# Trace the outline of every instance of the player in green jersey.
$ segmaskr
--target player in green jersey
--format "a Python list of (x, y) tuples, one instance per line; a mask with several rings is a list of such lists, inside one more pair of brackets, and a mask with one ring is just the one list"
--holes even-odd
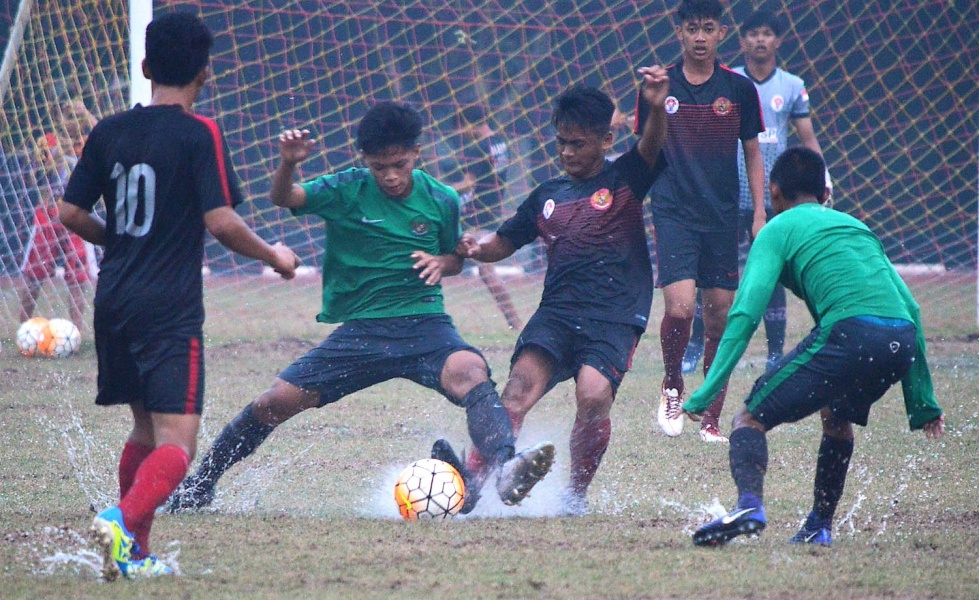
[(853, 423), (866, 426), (871, 406), (896, 382), (901, 382), (911, 430), (923, 429), (930, 439), (944, 435), (944, 417), (934, 395), (918, 304), (888, 259), (878, 238), (860, 220), (826, 207), (825, 164), (820, 155), (807, 147), (792, 147), (779, 156), (771, 171), (769, 188), (776, 216), (761, 230), (750, 251), (743, 276), (714, 363), (703, 384), (682, 406), (687, 415), (697, 421), (733, 370), (761, 320), (776, 282), (781, 284), (805, 301), (816, 326), (785, 359), (758, 379), (733, 422), (729, 454), (731, 472), (738, 490), (738, 503), (734, 511), (698, 529), (692, 537), (695, 545), (720, 545), (739, 535), (760, 532), (767, 525), (762, 500), (768, 457), (766, 432), (783, 423), (793, 422), (818, 412), (824, 428), (816, 465), (813, 509), (792, 542), (830, 545), (833, 514), (842, 495), (854, 442)]
[[(513, 427), (493, 383), (486, 360), (477, 349), (463, 341), (444, 309), (440, 280), (461, 271), (463, 259), (454, 252), (460, 236), (458, 193), (415, 167), (420, 155), (421, 115), (406, 105), (382, 101), (367, 112), (358, 126), (357, 145), (366, 166), (320, 176), (300, 184), (294, 182), (297, 165), (309, 157), (316, 144), (308, 130), (286, 130), (279, 138), (281, 160), (272, 178), (270, 198), (274, 204), (291, 210), (294, 215), (315, 215), (326, 221), (322, 305), (317, 321), (341, 324), (326, 339), (281, 372), (272, 385), (223, 429), (194, 475), (185, 480), (168, 505), (171, 512), (210, 505), (218, 478), (231, 466), (252, 453), (276, 427), (304, 410), (326, 406), (354, 392), (394, 378), (405, 378), (437, 391), (465, 410), (472, 444), (498, 468), (497, 489), (504, 504), (518, 504), (551, 467), (555, 447), (546, 442), (515, 455)], [(473, 485), (462, 511), (474, 508), (479, 486)]]

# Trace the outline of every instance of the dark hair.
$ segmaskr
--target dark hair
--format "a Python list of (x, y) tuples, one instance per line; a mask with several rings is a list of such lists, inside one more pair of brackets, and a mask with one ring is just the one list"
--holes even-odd
[(145, 46), (147, 66), (152, 80), (163, 85), (181, 87), (190, 84), (208, 64), (210, 51), (213, 44), (213, 38), (208, 28), (200, 18), (192, 14), (184, 12), (174, 12), (153, 19), (147, 27)]
[(457, 115), (457, 122), (459, 126), (467, 125), (476, 125), (485, 122), (487, 119), (486, 113), (483, 107), (479, 105), (471, 105), (463, 108)]
[(551, 122), (556, 128), (562, 124), (571, 125), (576, 125), (599, 135), (603, 135), (610, 131), (612, 118), (615, 108), (614, 104), (607, 94), (596, 88), (578, 84), (567, 89), (555, 99)]
[(796, 201), (800, 195), (807, 194), (813, 195), (817, 200), (821, 201), (826, 188), (825, 181), (826, 164), (820, 154), (809, 148), (802, 146), (795, 146), (789, 148), (779, 155), (771, 169), (770, 182), (779, 186), (784, 197), (790, 201)]
[(772, 11), (766, 10), (758, 10), (751, 13), (743, 22), (740, 27), (740, 33), (743, 38), (752, 30), (763, 27), (769, 27), (777, 37), (781, 34), (781, 29), (778, 17)]
[(680, 0), (677, 10), (677, 17), (680, 23), (689, 20), (712, 18), (720, 21), (723, 14), (723, 8), (719, 0)]
[(368, 110), (359, 124), (356, 136), (356, 143), (358, 150), (368, 155), (376, 155), (391, 147), (410, 149), (416, 146), (422, 131), (422, 119), (420, 114), (412, 108), (407, 105), (386, 101), (377, 104)]

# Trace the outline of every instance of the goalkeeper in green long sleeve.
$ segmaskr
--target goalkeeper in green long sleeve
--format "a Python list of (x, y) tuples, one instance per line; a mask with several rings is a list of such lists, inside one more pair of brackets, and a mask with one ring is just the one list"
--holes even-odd
[(925, 354), (925, 341), (917, 303), (886, 256), (880, 241), (860, 220), (822, 205), (826, 197), (824, 160), (815, 152), (801, 146), (787, 149), (774, 163), (770, 176), (772, 204), (777, 215), (760, 232), (750, 251), (747, 263), (714, 363), (702, 386), (682, 406), (687, 415), (697, 421), (729, 377), (760, 322), (773, 289), (778, 282), (805, 301), (816, 326), (796, 348), (759, 378), (733, 421), (729, 455), (731, 472), (738, 490), (738, 504), (732, 512), (701, 527), (693, 535), (694, 545), (720, 546), (738, 535), (759, 533), (766, 526), (762, 488), (768, 460), (766, 432), (780, 424), (797, 421), (819, 411), (824, 428), (816, 465), (813, 509), (791, 542), (831, 546), (833, 516), (843, 491), (854, 443), (853, 424), (866, 426), (871, 406), (895, 383), (901, 382), (911, 430), (922, 429), (930, 439), (944, 436), (944, 416), (936, 401)]

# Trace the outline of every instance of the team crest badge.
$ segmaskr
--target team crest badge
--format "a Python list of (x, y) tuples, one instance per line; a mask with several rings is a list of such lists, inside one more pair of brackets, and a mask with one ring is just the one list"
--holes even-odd
[(804, 102), (808, 103), (809, 101), (809, 96), (806, 90), (804, 88), (801, 93), (801, 97)]
[(781, 112), (784, 107), (785, 100), (783, 96), (779, 95), (775, 95), (771, 100), (771, 108), (776, 112)]
[(611, 207), (613, 198), (611, 193), (607, 188), (603, 188), (594, 193), (590, 198), (591, 206), (597, 210), (604, 211)]
[(430, 229), (430, 222), (425, 217), (417, 216), (411, 220), (410, 227), (414, 235), (418, 236), (422, 236), (428, 233)]
[(675, 114), (678, 110), (680, 106), (678, 99), (674, 96), (668, 96), (665, 101), (665, 110), (667, 114)]
[(550, 218), (554, 211), (555, 203), (553, 199), (548, 199), (544, 204), (542, 211), (542, 214), (545, 220)]
[(715, 113), (719, 116), (725, 116), (731, 112), (732, 104), (730, 100), (724, 97), (720, 97), (715, 100), (713, 104), (713, 109)]

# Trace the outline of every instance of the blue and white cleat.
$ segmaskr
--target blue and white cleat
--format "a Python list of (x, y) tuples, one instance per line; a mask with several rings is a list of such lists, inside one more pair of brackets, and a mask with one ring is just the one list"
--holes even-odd
[(766, 526), (766, 519), (763, 506), (756, 507), (738, 507), (727, 514), (699, 528), (692, 536), (693, 543), (698, 546), (719, 546), (725, 544), (732, 539), (740, 535), (758, 535)]
[(789, 543), (796, 544), (807, 544), (818, 545), (828, 547), (832, 546), (832, 535), (829, 527), (818, 526), (810, 529), (804, 525), (789, 541)]

